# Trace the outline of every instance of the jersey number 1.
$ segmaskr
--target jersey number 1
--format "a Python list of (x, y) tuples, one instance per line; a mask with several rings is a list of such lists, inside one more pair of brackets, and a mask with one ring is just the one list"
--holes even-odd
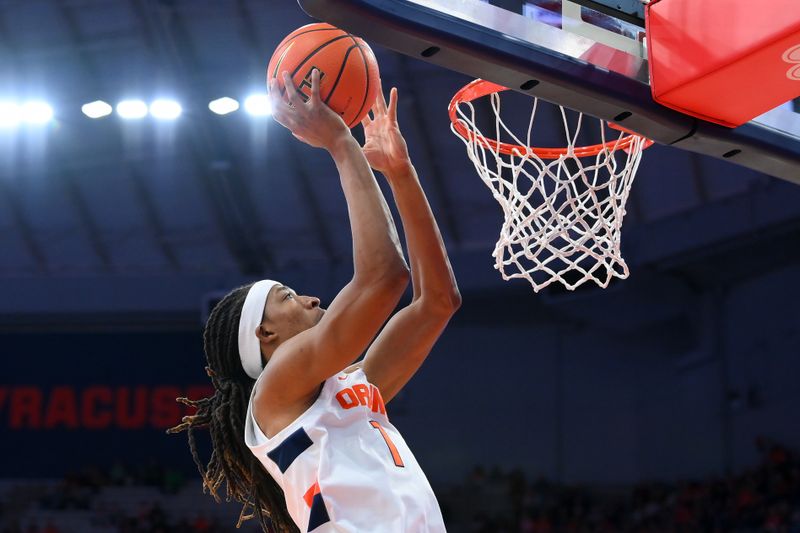
[(381, 434), (389, 449), (393, 459), (396, 466), (400, 467), (404, 467), (404, 464), (396, 447), (386, 432), (382, 427), (377, 421), (371, 420), (369, 423), (373, 428), (378, 430)]

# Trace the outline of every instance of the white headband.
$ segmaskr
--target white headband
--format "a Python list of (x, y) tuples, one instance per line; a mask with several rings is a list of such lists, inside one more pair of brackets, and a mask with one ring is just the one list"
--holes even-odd
[(238, 334), (238, 348), (243, 369), (250, 378), (257, 379), (263, 369), (260, 346), (256, 331), (263, 319), (263, 315), (267, 297), (270, 291), (278, 282), (269, 280), (255, 282), (249, 290), (242, 308)]

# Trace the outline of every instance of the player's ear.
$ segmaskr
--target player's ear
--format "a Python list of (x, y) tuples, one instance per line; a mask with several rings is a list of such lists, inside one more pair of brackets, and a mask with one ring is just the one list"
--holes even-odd
[(277, 337), (275, 333), (269, 330), (262, 325), (259, 325), (256, 330), (256, 336), (258, 337), (259, 341), (262, 346), (268, 345), (275, 341)]

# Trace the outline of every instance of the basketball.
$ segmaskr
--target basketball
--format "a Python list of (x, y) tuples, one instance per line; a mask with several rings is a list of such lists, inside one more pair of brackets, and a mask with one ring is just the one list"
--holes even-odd
[(309, 98), (311, 94), (311, 75), (314, 68), (320, 71), (320, 95), (322, 100), (343, 118), (344, 122), (351, 128), (360, 123), (374, 103), (378, 91), (379, 69), (373, 52), (365, 41), (327, 23), (315, 23), (298, 28), (287, 36), (277, 47), (270, 60), (267, 71), (267, 81), (276, 77), (282, 96), (285, 90), (281, 72), (288, 71), (303, 99)]

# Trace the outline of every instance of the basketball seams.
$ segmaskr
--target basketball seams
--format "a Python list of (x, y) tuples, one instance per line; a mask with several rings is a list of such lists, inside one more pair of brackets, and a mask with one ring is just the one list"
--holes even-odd
[[(320, 45), (314, 50), (305, 56), (302, 61), (298, 63), (297, 67), (291, 72), (290, 76), (293, 80), (294, 77), (311, 58), (323, 49), (334, 42), (338, 41), (342, 39), (347, 38), (347, 35), (341, 35), (331, 39)], [(285, 87), (283, 87), (280, 92), (282, 97), (285, 93)]]
[(291, 73), (291, 77), (293, 78), (311, 58), (323, 49), (333, 43), (342, 39), (347, 38), (347, 35), (343, 35), (336, 37), (329, 40), (319, 46), (314, 50), (308, 54), (302, 61), (298, 63), (297, 67)]
[(286, 56), (290, 49), (289, 45), (286, 48), (281, 54), (277, 61), (274, 69), (272, 74), (272, 78), (277, 78), (278, 71)]
[(299, 37), (311, 33), (326, 31), (332, 31), (341, 33), (343, 31), (335, 27), (331, 26), (327, 28), (321, 28), (309, 29), (295, 35), (292, 35), (286, 38), (277, 46), (276, 51), (287, 45), (294, 40)]
[[(356, 112), (356, 117), (360, 116), (366, 103), (369, 94), (370, 86), (369, 65), (365, 53), (360, 45), (352, 35), (348, 34), (353, 40), (361, 55), (365, 70), (366, 85), (363, 98), (362, 103), (357, 113)], [(356, 125), (353, 123), (352, 125), (348, 123), (348, 127), (352, 127)]]
[(326, 97), (324, 101), (327, 105), (333, 95), (335, 90), (339, 83), (346, 67), (349, 56), (353, 49), (357, 47), (357, 43), (356, 45), (349, 47), (346, 52), (334, 82), (327, 97)]
[[(279, 45), (273, 54), (268, 74), (269, 79), (276, 79), (282, 68), (290, 75), (293, 84), (303, 87), (310, 84), (304, 69), (318, 67), (324, 69), (328, 83), (324, 84), (326, 90), (323, 101), (337, 110), (345, 120), (350, 128), (357, 124), (367, 106), (367, 101), (377, 81), (369, 78), (379, 76), (375, 58), (368, 45), (358, 38), (331, 25), (330, 27), (308, 29), (291, 34)], [(363, 68), (348, 62), (359, 56), (363, 64)], [(362, 102), (356, 110), (357, 94), (362, 93)], [(280, 95), (285, 95), (286, 89), (281, 81)], [(360, 55), (352, 54), (353, 48), (358, 48)], [(335, 34), (325, 34), (326, 30), (336, 32)], [(307, 38), (297, 40), (301, 35)], [(309, 51), (310, 46), (316, 47)], [(337, 71), (334, 77), (333, 70)]]
[[(342, 30), (332, 26), (328, 26), (330, 27), (322, 28), (308, 29), (295, 35), (291, 35), (286, 38), (278, 45), (273, 54), (273, 57), (282, 51), (281, 58), (284, 58), (289, 49), (289, 45), (296, 39), (301, 36), (319, 32), (330, 31), (338, 33), (342, 33)], [(277, 78), (277, 70), (281, 62), (279, 61), (272, 73), (273, 78)]]
[[(298, 34), (286, 40), (278, 46), (275, 52), (276, 54), (283, 47), (284, 49), (281, 56), (272, 73), (272, 77), (277, 79), (278, 70), (286, 54), (289, 50), (289, 45), (295, 38), (315, 32), (328, 31), (333, 31), (340, 34), (343, 33), (340, 29), (333, 27), (328, 28), (312, 29)], [(345, 37), (344, 35), (340, 35), (334, 37), (322, 44), (318, 49), (314, 51), (301, 62), (298, 67), (292, 74), (292, 78), (296, 73), (309, 58), (312, 55), (332, 42)], [(283, 89), (280, 94), (283, 95)]]

